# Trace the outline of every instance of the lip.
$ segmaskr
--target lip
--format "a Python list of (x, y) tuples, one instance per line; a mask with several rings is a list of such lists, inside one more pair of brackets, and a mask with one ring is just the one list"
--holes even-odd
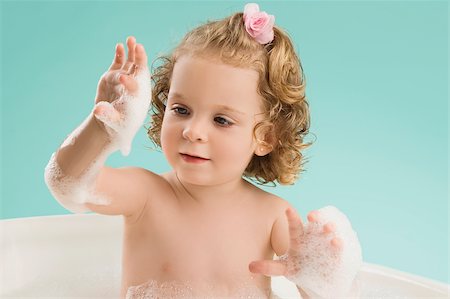
[(180, 153), (180, 154), (184, 161), (185, 161), (189, 163), (203, 163), (208, 161), (211, 159), (208, 159), (196, 156), (183, 153)]

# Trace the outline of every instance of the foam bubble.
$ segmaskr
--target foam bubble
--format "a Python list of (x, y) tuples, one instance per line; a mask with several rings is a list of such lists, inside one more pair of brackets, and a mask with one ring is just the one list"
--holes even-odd
[[(296, 263), (292, 263), (288, 253), (278, 258), (287, 262), (288, 272), (287, 278), (295, 283), (309, 294), (326, 298), (338, 298), (342, 297), (349, 298), (349, 293), (355, 280), (355, 278), (362, 263), (362, 255), (360, 246), (356, 232), (354, 232), (349, 221), (345, 215), (332, 205), (319, 209), (319, 222), (309, 222), (305, 224), (303, 236), (301, 238), (301, 250)], [(329, 222), (333, 222), (336, 226), (336, 231), (332, 233), (323, 233), (323, 225)], [(330, 241), (335, 237), (341, 238), (343, 246), (340, 250), (332, 247)]]
[(193, 290), (183, 284), (176, 282), (165, 282), (159, 283), (155, 280), (151, 280), (141, 285), (129, 287), (126, 295), (126, 299), (142, 299), (165, 298), (190, 298), (194, 297)]
[(154, 280), (149, 280), (143, 284), (129, 287), (126, 295), (126, 299), (149, 299), (158, 298), (197, 299), (211, 299), (224, 298), (247, 299), (278, 298), (275, 294), (271, 294), (271, 289), (264, 291), (257, 287), (243, 282), (235, 284), (234, 289), (232, 290), (218, 290), (213, 283), (205, 283), (199, 288), (193, 288), (194, 283), (190, 282), (167, 281), (161, 282)]

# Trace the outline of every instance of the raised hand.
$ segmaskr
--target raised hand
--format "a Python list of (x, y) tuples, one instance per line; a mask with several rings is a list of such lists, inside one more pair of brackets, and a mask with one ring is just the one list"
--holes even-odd
[(127, 155), (131, 148), (131, 143), (134, 136), (142, 124), (147, 114), (151, 99), (150, 73), (147, 64), (147, 56), (144, 47), (140, 44), (136, 44), (136, 39), (131, 36), (127, 38), (128, 54), (127, 60), (125, 62), (125, 52), (122, 44), (120, 42), (116, 47), (116, 53), (112, 64), (106, 73), (103, 74), (98, 84), (95, 100), (95, 107), (93, 111), (94, 115), (99, 122), (100, 128), (104, 123), (104, 128), (113, 139), (117, 140), (120, 148), (123, 154)]
[(137, 91), (137, 83), (134, 78), (139, 68), (147, 68), (147, 56), (144, 47), (140, 44), (136, 44), (136, 40), (133, 36), (127, 37), (128, 56), (125, 62), (125, 51), (122, 43), (118, 43), (116, 46), (115, 56), (111, 65), (107, 72), (103, 74), (98, 84), (97, 93), (95, 100), (96, 104), (101, 101), (106, 101), (111, 102), (121, 96), (123, 90), (120, 90), (120, 86), (125, 87), (131, 94)]

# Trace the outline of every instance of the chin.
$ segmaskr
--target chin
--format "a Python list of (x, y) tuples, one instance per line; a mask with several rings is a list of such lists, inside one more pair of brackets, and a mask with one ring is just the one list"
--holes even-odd
[(210, 171), (201, 170), (199, 171), (195, 171), (177, 168), (174, 168), (174, 170), (177, 174), (178, 178), (184, 183), (197, 186), (215, 186), (229, 183), (236, 180), (240, 180), (243, 176), (238, 174), (239, 175), (232, 176), (224, 174), (220, 174)]
[(211, 177), (211, 174), (206, 171), (199, 171), (173, 168), (176, 173), (180, 181), (184, 183), (189, 183), (187, 184), (202, 186), (213, 185), (217, 182)]

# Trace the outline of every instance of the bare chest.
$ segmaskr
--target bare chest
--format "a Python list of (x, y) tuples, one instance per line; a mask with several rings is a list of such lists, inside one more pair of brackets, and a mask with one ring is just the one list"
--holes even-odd
[(270, 220), (263, 216), (255, 217), (257, 211), (239, 208), (226, 210), (217, 209), (206, 212), (182, 209), (175, 206), (168, 205), (157, 211), (150, 208), (145, 210), (138, 223), (130, 225), (125, 224), (123, 244), (123, 289), (129, 286), (141, 284), (150, 280), (163, 281), (179, 281), (188, 282), (194, 286), (197, 281), (209, 285), (224, 284), (224, 288), (246, 280), (262, 286), (266, 284), (268, 280), (263, 278), (254, 278), (247, 268), (251, 261), (263, 259), (270, 259), (274, 256), (270, 244), (270, 237), (271, 225)]

